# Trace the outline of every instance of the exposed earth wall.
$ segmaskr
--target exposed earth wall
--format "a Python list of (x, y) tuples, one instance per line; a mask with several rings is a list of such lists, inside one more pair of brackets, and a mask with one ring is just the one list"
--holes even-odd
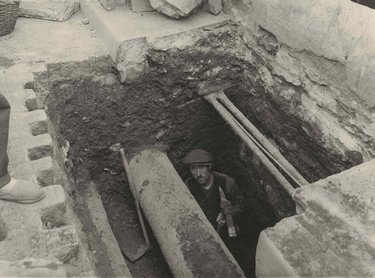
[(340, 154), (344, 160), (366, 161), (374, 157), (375, 113), (375, 99), (374, 95), (375, 81), (373, 77), (375, 73), (375, 14), (374, 10), (349, 1), (326, 1), (322, 0), (288, 1), (272, 1), (250, 0), (230, 1), (224, 0), (226, 12), (231, 14), (239, 23), (243, 39), (256, 58), (257, 76), (248, 73), (246, 78), (260, 82), (267, 93), (285, 110), (301, 122), (300, 128), (310, 136), (315, 138), (322, 148)]

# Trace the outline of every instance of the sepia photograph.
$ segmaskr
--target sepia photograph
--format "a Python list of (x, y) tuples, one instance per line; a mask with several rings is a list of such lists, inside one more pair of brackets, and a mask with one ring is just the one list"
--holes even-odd
[(0, 277), (57, 277), (196, 278), (279, 277), (375, 277), (375, 0), (0, 0)]

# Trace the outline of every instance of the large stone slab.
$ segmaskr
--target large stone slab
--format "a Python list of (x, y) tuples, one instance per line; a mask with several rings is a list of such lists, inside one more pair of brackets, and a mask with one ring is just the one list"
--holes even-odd
[(138, 39), (130, 40), (122, 43), (118, 51), (117, 62), (117, 69), (119, 70), (121, 82), (126, 82), (128, 83), (133, 81), (144, 75), (148, 68), (148, 64), (146, 56), (147, 50), (147, 42), (146, 38), (140, 38)]
[(354, 277), (375, 277), (375, 245), (374, 238), (375, 216), (375, 193), (373, 189), (375, 178), (375, 159), (312, 184), (297, 189), (293, 197), (305, 211), (300, 215), (284, 219), (274, 227), (262, 232), (258, 243), (256, 259), (256, 277), (294, 276), (325, 277), (337, 276)]
[(46, 0), (22, 0), (20, 4), (20, 9), (19, 16), (49, 20), (58, 21), (64, 21), (71, 17), (73, 14), (79, 10), (79, 1), (75, 0), (52, 0), (54, 1)]
[(172, 18), (179, 18), (186, 17), (193, 13), (202, 3), (203, 0), (150, 0), (150, 5), (158, 11)]

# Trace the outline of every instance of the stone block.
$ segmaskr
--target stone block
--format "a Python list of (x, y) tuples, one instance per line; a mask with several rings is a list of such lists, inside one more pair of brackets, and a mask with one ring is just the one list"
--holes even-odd
[(50, 258), (56, 259), (62, 262), (66, 263), (77, 255), (79, 246), (79, 242), (77, 234), (74, 225), (69, 225), (58, 228), (49, 230), (39, 231), (34, 234), (31, 238), (31, 244), (34, 249), (39, 251), (35, 251), (35, 254), (39, 254), (41, 256), (46, 255)]
[(52, 261), (43, 259), (28, 258), (17, 261), (8, 261), (0, 260), (0, 276), (3, 277), (68, 277), (63, 265), (61, 262)]
[(117, 69), (119, 70), (121, 82), (129, 83), (137, 79), (142, 76), (147, 72), (148, 68), (148, 64), (146, 55), (148, 47), (147, 40), (144, 38), (140, 38), (132, 40), (123, 42), (119, 48), (117, 58)]
[(65, 193), (61, 185), (51, 185), (43, 188), (46, 195), (44, 199), (39, 202), (40, 210), (40, 216), (43, 223), (47, 228), (53, 228), (61, 226), (66, 224), (66, 203), (65, 205), (66, 198)]
[(79, 10), (79, 1), (75, 0), (56, 0), (52, 1), (48, 0), (22, 0), (20, 4), (20, 9), (19, 16), (26, 17), (42, 19), (56, 21), (64, 21), (71, 17), (73, 14)]
[(155, 10), (151, 5), (149, 1), (150, 0), (131, 0), (131, 5), (133, 13), (134, 12), (142, 12), (153, 11)]
[(212, 14), (217, 15), (222, 11), (223, 7), (222, 0), (208, 0), (209, 9)]
[(195, 10), (199, 8), (203, 1), (204, 0), (150, 0), (150, 3), (153, 8), (169, 17), (177, 19), (180, 18), (186, 17), (193, 13)]
[(50, 135), (48, 134), (43, 134), (36, 136), (32, 136), (29, 141), (29, 145), (27, 148), (27, 153), (30, 160), (35, 160), (48, 156), (52, 156), (53, 151), (52, 150), (52, 139)]
[(36, 177), (40, 185), (44, 186), (53, 184), (53, 167), (52, 158), (48, 156), (43, 158), (19, 164), (12, 169), (10, 169), (10, 174), (15, 176), (21, 179), (27, 179), (34, 178), (36, 173)]
[(48, 133), (48, 126), (47, 121), (36, 121), (29, 124), (30, 130), (32, 135), (35, 136), (43, 134)]
[(350, 169), (296, 189), (294, 198), (304, 210), (302, 214), (293, 217), (285, 218), (274, 227), (262, 231), (258, 243), (256, 255), (256, 277), (294, 276), (329, 277), (335, 276), (356, 277), (374, 277), (375, 273), (374, 262), (375, 256), (373, 239), (375, 218), (375, 194), (373, 188), (375, 159)]

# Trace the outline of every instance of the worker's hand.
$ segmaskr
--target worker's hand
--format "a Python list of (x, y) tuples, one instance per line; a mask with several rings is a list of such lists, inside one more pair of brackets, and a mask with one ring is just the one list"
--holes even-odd
[(221, 212), (220, 212), (216, 220), (217, 222), (217, 230), (219, 234), (222, 232), (224, 227), (225, 227), (226, 223), (225, 217), (223, 213)]
[(233, 214), (233, 208), (231, 204), (228, 200), (223, 200), (222, 202), (221, 200), (220, 206), (226, 216), (232, 216)]

